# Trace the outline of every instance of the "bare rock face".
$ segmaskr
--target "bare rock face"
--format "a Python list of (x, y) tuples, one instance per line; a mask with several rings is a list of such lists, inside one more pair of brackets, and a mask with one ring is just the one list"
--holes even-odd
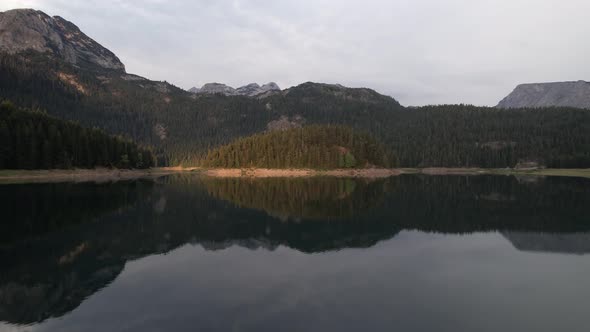
[(306, 123), (305, 118), (301, 117), (300, 115), (296, 115), (292, 117), (288, 117), (283, 115), (279, 119), (271, 121), (267, 124), (267, 131), (282, 131), (295, 128), (300, 128)]
[(157, 123), (154, 127), (154, 132), (163, 142), (167, 137), (168, 135), (166, 127), (161, 123)]
[(224, 84), (218, 83), (208, 83), (204, 85), (203, 85), (198, 93), (205, 94), (214, 94), (233, 95), (237, 95), (237, 93), (235, 89), (231, 87)]
[(240, 87), (236, 89), (237, 94), (241, 95), (252, 96), (258, 94), (261, 87), (256, 83), (250, 83), (250, 84)]
[(278, 85), (274, 82), (270, 82), (261, 86), (256, 83), (251, 83), (247, 85), (235, 89), (231, 87), (224, 84), (218, 83), (208, 83), (204, 85), (200, 89), (195, 87), (188, 90), (195, 94), (222, 94), (228, 96), (240, 95), (241, 96), (253, 97), (278, 91), (281, 91)]
[(125, 68), (117, 56), (86, 35), (74, 24), (58, 16), (51, 17), (40, 11), (29, 9), (16, 9), (0, 13), (0, 51), (12, 54), (27, 51), (35, 51), (53, 55), (79, 67), (87, 67), (115, 70), (124, 72)]
[(240, 87), (235, 91), (240, 95), (252, 97), (268, 93), (268, 92), (281, 91), (281, 90), (277, 84), (273, 82), (268, 83), (261, 86), (256, 83), (251, 83), (245, 86)]
[(281, 91), (280, 87), (275, 83), (274, 82), (270, 82), (261, 86), (259, 90), (256, 94), (257, 95), (265, 93), (277, 91)]
[(556, 107), (572, 107), (590, 109), (590, 82), (581, 81), (575, 82), (562, 82), (550, 83), (522, 84), (517, 86), (514, 91), (502, 100), (497, 106), (499, 108), (523, 108)]

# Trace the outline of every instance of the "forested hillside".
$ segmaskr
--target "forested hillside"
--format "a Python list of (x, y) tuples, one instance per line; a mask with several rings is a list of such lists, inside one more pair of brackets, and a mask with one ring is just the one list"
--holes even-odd
[(138, 76), (112, 71), (99, 71), (76, 68), (64, 62), (32, 53), (0, 56), (0, 97), (13, 101), (18, 106), (30, 108), (40, 108), (59, 118), (78, 121), (83, 125), (89, 127), (97, 126), (112, 134), (123, 135), (135, 141), (155, 147), (160, 164), (180, 164), (205, 151), (209, 147), (228, 142), (239, 136), (245, 136), (264, 130), (266, 122), (270, 121), (270, 114), (264, 111), (264, 106), (253, 99), (239, 96), (231, 97), (212, 95), (196, 96), (164, 82), (151, 81)]
[(401, 165), (412, 167), (444, 166), (449, 167), (465, 166), (470, 167), (486, 167), (499, 168), (516, 166), (519, 162), (534, 161), (547, 167), (564, 168), (590, 168), (590, 112), (581, 109), (565, 108), (522, 109), (503, 110), (494, 108), (465, 105), (442, 105), (421, 107), (402, 112), (391, 125), (391, 130), (381, 133), (385, 138), (384, 143), (389, 145), (396, 153)]
[(112, 134), (122, 135), (146, 145), (154, 146), (160, 165), (196, 165), (207, 151), (241, 137), (279, 128), (290, 128), (313, 124), (341, 124), (370, 133), (384, 144), (391, 154), (395, 155), (401, 167), (443, 166), (448, 167), (513, 167), (523, 161), (534, 161), (549, 167), (582, 168), (590, 165), (590, 111), (570, 108), (514, 109), (507, 110), (461, 105), (451, 105), (405, 108), (392, 98), (368, 89), (353, 89), (335, 85), (307, 83), (282, 91), (256, 98), (216, 95), (194, 95), (166, 83), (151, 81), (137, 76), (114, 71), (95, 71), (75, 68), (66, 63), (33, 54), (0, 57), (0, 97), (12, 100), (19, 106), (45, 109), (49, 114), (65, 119), (78, 121), (84, 126), (101, 128)]
[(394, 165), (392, 158), (383, 146), (370, 136), (357, 133), (350, 128), (342, 126), (313, 125), (304, 127), (258, 134), (237, 140), (208, 152), (206, 156), (198, 163), (202, 166), (211, 167), (238, 168), (243, 167), (281, 168), (358, 168), (378, 166), (387, 167)]
[(0, 107), (0, 169), (44, 169), (77, 167), (82, 168), (91, 168), (96, 166), (127, 168), (147, 168), (154, 165), (154, 159), (150, 150), (141, 148), (127, 139), (110, 136), (99, 129), (87, 129), (75, 123), (61, 120), (48, 116), (42, 112), (18, 109), (9, 102), (1, 102)]

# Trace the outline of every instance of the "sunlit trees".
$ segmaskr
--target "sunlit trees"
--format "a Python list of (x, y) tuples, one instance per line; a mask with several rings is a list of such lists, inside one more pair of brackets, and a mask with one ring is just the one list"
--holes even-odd
[(368, 135), (359, 133), (348, 127), (331, 125), (311, 125), (305, 127), (259, 134), (239, 139), (231, 143), (209, 151), (207, 155), (200, 161), (200, 165), (207, 167), (226, 167), (230, 168), (249, 167), (282, 168), (348, 168), (378, 166), (385, 167), (392, 166), (392, 158), (385, 148), (373, 138)]

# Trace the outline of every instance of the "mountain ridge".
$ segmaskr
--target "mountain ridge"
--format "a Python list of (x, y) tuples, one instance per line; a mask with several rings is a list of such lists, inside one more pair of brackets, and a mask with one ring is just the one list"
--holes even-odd
[(213, 82), (204, 84), (201, 88), (195, 87), (190, 88), (188, 92), (195, 94), (221, 94), (227, 96), (241, 96), (254, 97), (266, 94), (270, 92), (280, 92), (281, 90), (279, 86), (275, 82), (271, 82), (264, 84), (261, 86), (256, 83), (250, 83), (246, 85), (235, 88), (222, 83)]
[(116, 55), (82, 32), (75, 24), (58, 16), (50, 16), (41, 11), (30, 9), (15, 9), (0, 13), (0, 50), (10, 54), (32, 51), (54, 55), (77, 67), (95, 68), (125, 72), (125, 67)]
[(573, 107), (577, 108), (590, 109), (590, 82), (579, 80), (577, 81), (551, 82), (541, 83), (533, 83), (519, 84), (510, 94), (500, 101), (496, 107), (501, 108), (520, 108), (529, 107), (533, 108), (548, 107)]

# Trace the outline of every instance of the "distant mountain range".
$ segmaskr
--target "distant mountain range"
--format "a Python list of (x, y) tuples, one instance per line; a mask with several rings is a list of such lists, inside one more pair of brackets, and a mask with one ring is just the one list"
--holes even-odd
[[(125, 66), (114, 53), (104, 47), (85, 34), (74, 24), (58, 16), (50, 16), (40, 11), (32, 9), (14, 9), (0, 13), (0, 53), (15, 54), (34, 51), (62, 60), (78, 68), (119, 71), (125, 73)], [(500, 101), (497, 107), (502, 108), (574, 107), (579, 108), (590, 108), (590, 82), (582, 81), (572, 82), (536, 83), (518, 85), (513, 92)], [(270, 82), (261, 86), (255, 82), (236, 88), (220, 83), (207, 83), (200, 88), (194, 87), (187, 91), (196, 94), (220, 94), (233, 97), (237, 95), (254, 97), (281, 90), (275, 82)]]
[(230, 86), (220, 83), (208, 83), (204, 85), (200, 88), (194, 87), (188, 90), (190, 92), (196, 94), (220, 94), (228, 96), (234, 96), (238, 95), (252, 97), (257, 96), (271, 92), (280, 92), (281, 90), (277, 84), (273, 82), (270, 82), (261, 86), (256, 83), (251, 83), (240, 87), (236, 89)]
[[(187, 91), (164, 81), (155, 81), (129, 73), (116, 55), (83, 33), (72, 23), (58, 16), (51, 17), (40, 11), (28, 9), (0, 12), (0, 101), (6, 99), (21, 107), (46, 110), (50, 115), (63, 119), (76, 121), (84, 126), (101, 128), (110, 134), (123, 135), (145, 145), (153, 147), (161, 165), (194, 165), (206, 152), (239, 138), (268, 131), (314, 124), (331, 124), (344, 125), (372, 135), (386, 146), (395, 157), (397, 166), (408, 167), (442, 166), (447, 167), (513, 167), (522, 162), (530, 162), (551, 167), (590, 167), (590, 112), (573, 108), (537, 109), (532, 112), (520, 112), (502, 109), (506, 107), (570, 106), (583, 107), (584, 103), (565, 103), (564, 100), (583, 99), (587, 95), (585, 82), (567, 83), (558, 90), (535, 88), (558, 97), (538, 103), (539, 97), (521, 98), (520, 87), (496, 108), (461, 105), (430, 106), (406, 108), (393, 98), (367, 88), (351, 88), (340, 85), (308, 82), (282, 90), (274, 83), (260, 84), (253, 83), (237, 88), (218, 83), (211, 83)], [(0, 135), (11, 135), (9, 128)]]
[(502, 108), (529, 108), (552, 107), (570, 107), (590, 109), (590, 82), (582, 81), (574, 82), (535, 83), (518, 85), (508, 96), (501, 100), (497, 107)]

